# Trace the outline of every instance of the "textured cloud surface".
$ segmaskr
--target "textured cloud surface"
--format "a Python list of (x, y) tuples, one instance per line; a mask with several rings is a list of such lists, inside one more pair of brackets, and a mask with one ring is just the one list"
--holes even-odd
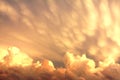
[[(6, 54), (5, 56), (1, 57), (0, 64), (0, 80), (120, 80), (120, 65), (116, 63), (110, 63), (107, 65), (106, 66), (107, 62), (101, 62), (103, 65), (100, 65), (96, 67), (94, 60), (87, 58), (86, 55), (78, 56), (80, 55), (74, 55), (71, 53), (67, 52), (64, 58), (65, 68), (59, 67), (60, 68), (55, 68), (53, 63), (49, 60), (44, 59), (40, 61), (34, 62), (33, 63), (33, 59), (28, 56), (24, 53), (21, 52), (18, 48), (14, 47), (10, 47), (7, 53), (3, 52), (0, 53), (2, 54)], [(106, 65), (104, 66), (103, 66), (104, 64)], [(110, 62), (112, 61), (107, 61)]]
[[(0, 42), (1, 46), (6, 48), (9, 46), (17, 46), (19, 47), (31, 56), (34, 57), (39, 56), (44, 57), (48, 59), (59, 61), (61, 61), (63, 56), (67, 51), (71, 52), (75, 52), (76, 54), (80, 54), (84, 53), (91, 58), (95, 59), (96, 62), (104, 59), (111, 55), (111, 57), (117, 60), (119, 59), (120, 38), (120, 33), (119, 29), (120, 23), (120, 1), (118, 0), (99, 0), (101, 1), (93, 0), (58, 0), (59, 1), (53, 0), (4, 0), (0, 0)], [(50, 56), (50, 55), (54, 55), (55, 56)]]
[[(16, 78), (14, 80), (51, 80), (108, 80), (120, 80), (120, 65), (119, 67), (120, 59), (120, 14), (120, 0), (0, 0), (0, 66), (0, 78), (3, 80), (7, 79), (13, 80), (12, 78)], [(18, 48), (14, 47), (9, 46), (17, 46)], [(63, 55), (65, 57), (63, 60)], [(21, 51), (19, 49), (20, 47)]]

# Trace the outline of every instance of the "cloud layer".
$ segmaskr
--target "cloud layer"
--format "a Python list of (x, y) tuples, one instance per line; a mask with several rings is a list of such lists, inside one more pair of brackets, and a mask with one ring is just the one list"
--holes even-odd
[[(113, 1), (111, 0), (105, 0), (107, 1), (102, 0), (98, 1), (94, 0), (88, 1), (90, 0), (76, 0), (78, 1), (70, 0), (62, 0), (58, 1), (54, 0), (35, 0), (37, 1), (31, 0), (0, 0), (0, 41), (1, 47), (16, 46), (20, 47), (20, 48), (31, 56), (34, 57), (40, 56), (41, 57), (45, 57), (45, 58), (60, 62), (62, 59), (62, 57), (67, 51), (79, 54), (85, 53), (88, 56), (93, 59), (97, 62), (106, 58), (110, 55), (117, 61), (119, 61), (119, 52), (120, 46), (119, 39), (120, 30), (119, 32), (120, 20), (120, 16), (119, 18), (120, 10), (120, 1), (118, 0)], [(55, 56), (50, 56), (50, 55), (54, 55)]]
[(80, 55), (74, 55), (71, 53), (67, 52), (65, 56), (64, 57), (65, 68), (60, 67), (56, 68), (55, 68), (53, 63), (50, 60), (44, 59), (40, 61), (34, 62), (32, 58), (31, 58), (27, 55), (26, 54), (21, 52), (18, 48), (14, 47), (10, 47), (7, 53), (3, 52), (1, 52), (1, 54), (5, 54), (7, 55), (1, 57), (0, 64), (0, 80), (120, 80), (120, 65), (116, 63), (114, 63), (110, 61), (106, 62), (106, 61), (101, 62), (102, 64), (102, 65), (100, 64), (96, 67), (94, 60), (87, 58), (86, 55), (78, 56)]
[[(120, 1), (118, 0), (75, 0), (77, 1), (71, 0), (0, 0), (0, 79), (3, 80), (43, 80), (120, 80), (120, 64), (119, 66), (120, 60), (120, 31)], [(21, 52), (18, 48), (14, 47), (7, 48), (10, 46), (17, 46), (23, 51)], [(64, 61), (63, 56), (65, 56)], [(53, 65), (58, 65), (56, 66)]]

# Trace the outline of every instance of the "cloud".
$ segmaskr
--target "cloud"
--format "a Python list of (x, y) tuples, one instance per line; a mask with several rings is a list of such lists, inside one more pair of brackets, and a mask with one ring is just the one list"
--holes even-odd
[[(0, 3), (0, 15), (1, 19), (0, 20), (1, 24), (0, 29), (1, 32), (0, 37), (2, 37), (0, 40), (1, 46), (14, 46), (14, 45), (19, 47), (31, 56), (33, 57), (40, 56), (47, 58), (52, 60), (61, 62), (63, 54), (68, 51), (78, 54), (86, 53), (86, 55), (93, 59), (97, 62), (106, 58), (110, 55), (117, 59), (118, 61), (119, 53), (119, 22), (119, 5), (120, 1), (102, 1), (104, 0), (98, 1), (88, 1), (90, 0), (82, 1), (84, 0), (76, 1), (69, 0), (55, 1), (48, 1), (50, 0), (44, 1), (38, 1), (40, 0), (35, 1), (31, 0), (32, 1), (19, 1), (21, 0), (15, 1), (1, 0)], [(49, 55), (54, 55), (58, 57), (51, 56)]]
[[(120, 69), (119, 71), (120, 65), (117, 63), (113, 63), (115, 64), (110, 63), (109, 65), (103, 67), (101, 66), (96, 67), (94, 60), (88, 58), (84, 55), (80, 56), (81, 55), (74, 55), (71, 53), (67, 52), (65, 56), (64, 62), (66, 66), (65, 68), (60, 67), (56, 68), (55, 67), (53, 63), (49, 60), (45, 59), (41, 60), (42, 61), (33, 62), (33, 59), (23, 53), (18, 49), (20, 48), (14, 47), (10, 47), (8, 50), (8, 54), (6, 54), (2, 59), (4, 60), (0, 60), (0, 79), (3, 80), (30, 80), (28, 79), (35, 80), (67, 80), (94, 80), (112, 80), (110, 79), (118, 80), (120, 79), (119, 74), (120, 76)], [(4, 54), (4, 52), (1, 52), (1, 54)], [(104, 63), (106, 64), (105, 61)]]
[[(97, 80), (111, 80), (109, 79), (119, 80), (118, 74), (119, 74), (119, 63), (120, 55), (119, 57), (120, 41), (119, 35), (120, 33), (119, 29), (120, 23), (120, 16), (119, 18), (120, 10), (119, 12), (120, 6), (120, 0), (105, 0), (107, 1), (102, 0), (98, 1), (92, 0), (82, 0), (78, 1), (70, 0), (62, 0), (58, 1), (52, 0), (44, 0), (46, 1), (38, 0), (29, 0), (31, 1), (25, 0), (1, 0), (0, 3), (0, 44), (1, 50), (0, 48), (1, 56), (0, 54), (1, 70), (1, 78), (6, 79), (10, 79), (15, 78), (12, 76), (16, 76), (15, 79), (20, 80), (32, 79), (45, 80), (51, 79), (54, 80), (62, 80), (66, 79), (71, 80), (88, 80), (92, 79)], [(13, 47), (8, 51), (5, 49), (9, 46), (16, 46), (20, 48), (24, 52), (22, 52), (17, 49)], [(60, 66), (65, 66), (65, 68), (61, 68)], [(59, 65), (57, 69), (55, 65)], [(16, 54), (9, 54), (14, 52)], [(63, 60), (64, 54), (65, 56), (64, 61)], [(17, 54), (14, 50), (18, 51)], [(55, 62), (53, 65), (52, 61)], [(12, 55), (12, 57), (9, 56)], [(62, 64), (65, 63), (65, 65)], [(112, 68), (113, 72), (111, 70)]]

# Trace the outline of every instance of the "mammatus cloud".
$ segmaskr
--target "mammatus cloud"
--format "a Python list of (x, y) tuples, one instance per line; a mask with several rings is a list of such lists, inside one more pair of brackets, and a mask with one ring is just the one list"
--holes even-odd
[(65, 67), (64, 68), (60, 67), (56, 68), (52, 62), (52, 61), (46, 59), (42, 59), (44, 60), (33, 62), (35, 61), (26, 54), (22, 52), (16, 47), (11, 47), (5, 52), (1, 50), (0, 54), (7, 54), (3, 56), (0, 56), (0, 80), (120, 80), (120, 65), (117, 63), (109, 61), (105, 61), (101, 62), (102, 64), (103, 65), (99, 64), (96, 68), (96, 64), (93, 59), (90, 59), (86, 57), (87, 56), (83, 54), (82, 56), (78, 55), (75, 55), (72, 53), (67, 52), (64, 58)]
[[(35, 0), (37, 1), (31, 0), (32, 1), (24, 0), (0, 0), (0, 41), (1, 47), (6, 46), (17, 46), (19, 47), (31, 56), (34, 57), (39, 56), (56, 61), (61, 61), (63, 56), (65, 52), (69, 51), (78, 54), (82, 54), (84, 53), (89, 57), (93, 59), (97, 62), (105, 59), (109, 57), (109, 55), (117, 61), (119, 62), (119, 58), (120, 40), (119, 36), (120, 32), (119, 30), (120, 22), (120, 16), (119, 18), (120, 10), (120, 1), (118, 0), (105, 0), (107, 1), (102, 0), (98, 1), (94, 0), (76, 0), (78, 1), (70, 0), (62, 0), (58, 1), (54, 0)], [(50, 56), (50, 55), (54, 55), (55, 56)]]
[[(120, 59), (120, 30), (120, 0), (0, 0), (0, 80), (10, 80), (14, 78), (14, 80), (71, 80), (120, 80), (120, 65), (119, 67)], [(16, 47), (12, 47), (4, 49), (9, 46), (16, 46), (20, 48), (22, 52)], [(66, 56), (62, 62), (64, 54)], [(59, 66), (53, 66), (55, 65), (60, 65)], [(52, 60), (54, 63), (53, 65)], [(61, 64), (64, 63), (65, 65)]]

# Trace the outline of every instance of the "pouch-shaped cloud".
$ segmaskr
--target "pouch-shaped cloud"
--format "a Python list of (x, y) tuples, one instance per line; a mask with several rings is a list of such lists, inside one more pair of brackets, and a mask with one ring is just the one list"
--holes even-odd
[[(56, 61), (61, 62), (62, 58), (62, 57), (67, 51), (71, 52), (72, 51), (78, 54), (86, 53), (86, 55), (92, 58), (97, 62), (106, 58), (110, 55), (116, 59), (117, 60), (119, 60), (119, 51), (120, 47), (119, 38), (119, 32), (120, 34), (119, 28), (120, 16), (119, 18), (120, 10), (120, 1), (118, 0), (105, 0), (107, 1), (102, 0), (98, 1), (92, 0), (91, 1), (87, 0), (73, 1), (75, 0), (62, 0), (58, 1), (54, 0), (34, 0), (29, 1), (27, 0), (0, 0), (0, 42), (1, 46), (10, 46), (14, 45), (19, 47), (31, 56), (36, 57), (40, 56)], [(55, 56), (50, 56), (53, 55)]]
[[(0, 80), (10, 80), (14, 78), (14, 80), (71, 80), (120, 80), (119, 76), (120, 50), (120, 20), (120, 0), (0, 0)], [(15, 47), (11, 47), (7, 49), (3, 49), (10, 46), (15, 46), (19, 47), (22, 51)], [(65, 56), (63, 60), (64, 54)]]

